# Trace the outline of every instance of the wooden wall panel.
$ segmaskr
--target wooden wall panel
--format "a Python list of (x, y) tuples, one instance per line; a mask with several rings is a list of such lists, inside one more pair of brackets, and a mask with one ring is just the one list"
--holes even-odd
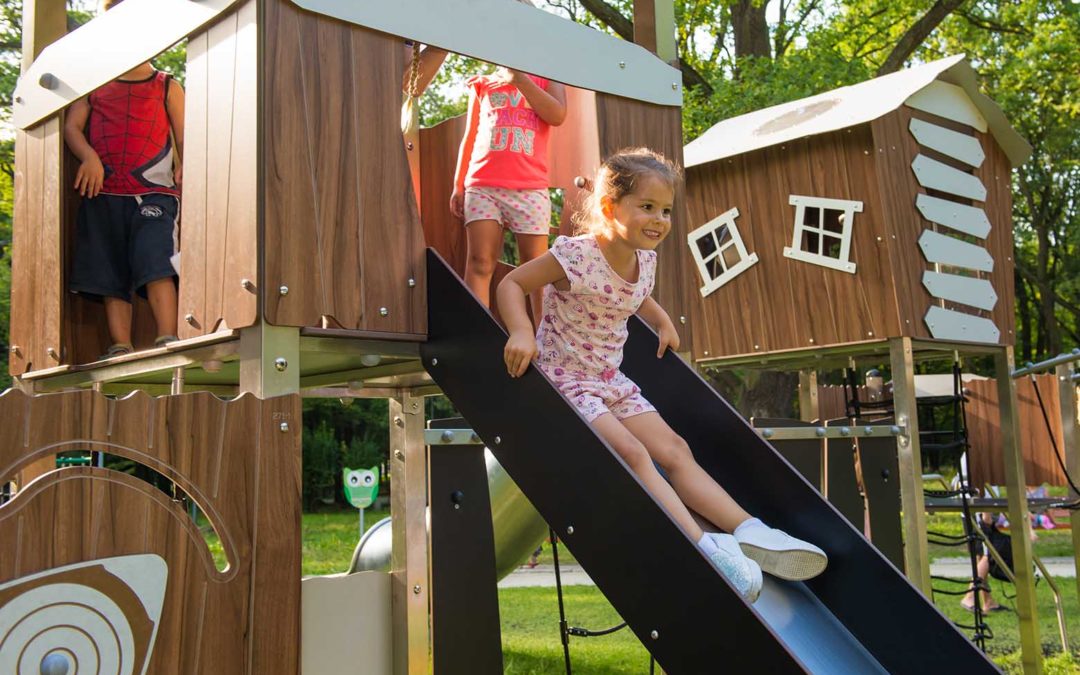
[[(670, 160), (681, 166), (683, 145), (680, 108), (650, 104), (606, 94), (596, 93), (597, 121), (601, 160), (623, 148), (645, 146), (662, 153)], [(693, 347), (693, 317), (691, 313), (695, 297), (688, 294), (692, 262), (685, 248), (686, 235), (689, 230), (684, 185), (679, 185), (676, 191), (672, 229), (665, 242), (658, 250), (659, 266), (654, 296), (669, 314), (679, 330), (682, 341), (681, 351), (691, 351)], [(685, 317), (686, 323), (681, 322), (680, 317)]]
[(459, 276), (463, 276), (467, 252), (467, 239), (462, 219), (450, 214), (449, 205), (459, 147), (466, 125), (464, 115), (445, 120), (436, 126), (420, 129), (420, 182), (422, 191), (421, 208), (421, 220), (426, 244), (436, 250), (450, 265)]
[[(890, 235), (890, 253), (896, 270), (897, 300), (906, 336), (921, 338), (932, 337), (924, 320), (927, 310), (934, 304), (993, 320), (1001, 332), (1001, 344), (1013, 344), (1015, 340), (1013, 310), (1014, 305), (1011, 203), (1011, 166), (991, 134), (978, 133), (970, 127), (924, 112), (904, 106), (872, 122), (878, 159), (878, 177)], [(925, 220), (913, 205), (920, 192), (983, 208), (990, 220), (992, 228), (987, 240), (974, 240), (988, 248), (994, 260), (994, 272), (990, 274), (979, 272), (974, 275), (991, 281), (999, 298), (994, 310), (990, 312), (933, 298), (922, 284), (923, 273), (935, 267), (923, 257), (917, 242), (925, 229), (955, 236), (956, 232)], [(910, 164), (920, 153), (979, 176), (988, 192), (987, 202), (977, 202), (924, 189), (918, 183)], [(977, 170), (918, 145), (908, 128), (912, 118), (922, 119), (958, 132), (976, 135), (986, 155), (985, 163)]]
[[(343, 328), (404, 333), (425, 332), (423, 241), (404, 145), (399, 126), (404, 50), (398, 39), (305, 12), (283, 0), (265, 0), (265, 38), (275, 49), (267, 49), (263, 80), (263, 161), (265, 283), (269, 289), (264, 316), (275, 325), (318, 326), (324, 317)], [(290, 287), (285, 297), (271, 292), (283, 285)]]
[[(966, 413), (971, 447), (968, 462), (974, 484), (981, 487), (985, 484), (1005, 485), (1005, 478), (996, 379), (966, 381), (965, 386), (969, 393)], [(1025, 481), (1029, 486), (1045, 483), (1066, 487), (1067, 483), (1054, 455), (1054, 449), (1030, 376), (1016, 380), (1017, 389), (1019, 437), (1024, 461)], [(1047, 410), (1053, 436), (1057, 443), (1057, 452), (1063, 453), (1059, 390), (1056, 376), (1051, 373), (1036, 376), (1037, 386)]]
[(20, 375), (32, 369), (48, 368), (60, 365), (62, 357), (60, 314), (62, 299), (61, 252), (62, 248), (63, 210), (60, 182), (60, 167), (63, 145), (60, 117), (54, 117), (36, 127), (16, 134), (16, 167), (14, 187), (10, 345), (18, 349), (9, 351), (9, 370), (12, 375)]
[[(257, 58), (258, 28), (256, 22), (256, 0), (248, 0), (231, 13), (189, 40), (186, 89), (184, 183), (181, 223), (181, 262), (179, 312), (179, 333), (182, 338), (198, 336), (224, 328), (236, 329), (255, 324), (258, 301), (256, 293), (243, 287), (243, 279), (259, 285), (257, 247), (258, 187)], [(191, 322), (183, 320), (188, 313), (194, 318)]]
[[(688, 174), (689, 231), (697, 228), (735, 206), (740, 211), (736, 224), (749, 252), (756, 253), (760, 261), (703, 299), (699, 290), (703, 283), (683, 237), (678, 244), (689, 274), (684, 293), (699, 307), (700, 319), (695, 321), (694, 358), (756, 353), (879, 339), (900, 332), (883, 212), (878, 203), (870, 126), (863, 126), (810, 138), (691, 168)], [(863, 201), (864, 209), (854, 217), (850, 259), (858, 265), (855, 275), (784, 257), (783, 248), (791, 245), (795, 211), (788, 201), (791, 194)]]
[[(296, 673), (299, 667), (300, 557), (300, 404), (298, 395), (261, 401), (247, 395), (229, 403), (203, 393), (155, 398), (139, 393), (117, 401), (87, 391), (29, 397), (12, 390), (0, 398), (0, 482), (8, 479), (22, 464), (55, 450), (103, 449), (160, 471), (192, 496), (215, 525), (230, 565), (218, 572), (201, 535), (182, 506), (161, 491), (126, 474), (98, 468), (70, 468), (53, 471), (28, 485), (0, 510), (0, 540), (11, 543), (0, 548), (0, 583), (65, 565), (120, 555), (155, 553), (167, 561), (169, 572), (163, 611), (149, 673), (243, 672)], [(281, 432), (283, 421), (292, 425), (290, 431)]]

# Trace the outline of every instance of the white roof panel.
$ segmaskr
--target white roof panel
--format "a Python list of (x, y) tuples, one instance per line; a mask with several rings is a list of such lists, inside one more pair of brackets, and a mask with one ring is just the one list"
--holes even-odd
[(684, 147), (684, 165), (690, 167), (806, 137), (830, 132), (869, 122), (898, 108), (910, 97), (937, 80), (949, 82), (962, 88), (988, 122), (990, 130), (1015, 167), (1021, 165), (1031, 153), (1030, 146), (1011, 126), (998, 106), (990, 99), (978, 91), (977, 75), (962, 55), (956, 55), (814, 96), (756, 111), (720, 122)]

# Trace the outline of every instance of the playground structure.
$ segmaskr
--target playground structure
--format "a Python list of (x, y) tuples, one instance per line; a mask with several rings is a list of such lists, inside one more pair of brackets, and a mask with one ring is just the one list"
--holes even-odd
[[(682, 155), (672, 5), (664, 0), (635, 1), (636, 46), (505, 0), (357, 3), (324, 0), (130, 0), (67, 36), (63, 0), (31, 0), (25, 18), (25, 73), (16, 92), (17, 155), (11, 368), (19, 390), (1, 398), (0, 481), (18, 488), (0, 511), (0, 529), (14, 546), (0, 551), (0, 613), (20, 611), (46, 579), (75, 574), (122, 608), (145, 672), (198, 672), (201, 664), (220, 663), (231, 672), (328, 672), (363, 664), (364, 672), (498, 672), (501, 666), (491, 513), (483, 453), (470, 431), (424, 430), (423, 397), (444, 391), (668, 673), (695, 673), (725, 658), (732, 666), (794, 672), (922, 672), (947, 661), (967, 673), (994, 668), (808, 483), (674, 354), (655, 360), (655, 337), (635, 323), (625, 367), (712, 473), (756, 514), (830, 551), (830, 573), (805, 584), (769, 582), (758, 605), (747, 606), (538, 372), (511, 383), (501, 362), (502, 331), (455, 278), (464, 262), (463, 234), (444, 209), (458, 136), (453, 121), (402, 140), (397, 121), (406, 37), (571, 84), (571, 119), (557, 136), (553, 185), (572, 191), (572, 175), (589, 173), (600, 157), (628, 145), (650, 145), (677, 161)], [(105, 327), (95, 304), (63, 291), (77, 197), (68, 187), (75, 165), (60, 136), (65, 105), (186, 37), (188, 46), (184, 213), (181, 231), (180, 342), (104, 361)], [(657, 298), (682, 325), (691, 358), (702, 365), (769, 362), (803, 369), (809, 398), (812, 363), (888, 353), (898, 378), (895, 443), (905, 527), (904, 567), (915, 588), (927, 590), (921, 495), (913, 491), (920, 462), (911, 380), (914, 359), (954, 351), (993, 354), (998, 365), (1009, 492), (1024, 483), (1015, 434), (1010, 337), (977, 344), (924, 333), (921, 301), (893, 289), (908, 305), (866, 341), (811, 331), (808, 343), (752, 342), (761, 349), (734, 348), (735, 325), (715, 329), (713, 299), (735, 293), (742, 276), (702, 299), (699, 261), (680, 246), (693, 229), (732, 207), (756, 214), (749, 202), (698, 206), (694, 170), (677, 204), (671, 241), (662, 248)], [(393, 536), (390, 570), (300, 581), (300, 394), (389, 397)], [(146, 483), (100, 467), (56, 467), (55, 453), (68, 447), (124, 457), (160, 473), (203, 512), (225, 544), (227, 567), (218, 570), (185, 511)], [(1008, 229), (1008, 162), (989, 136), (977, 134), (998, 171), (991, 186), (994, 236)], [(1038, 671), (1030, 570), (1016, 570), (1027, 668)], [(160, 603), (115, 569), (139, 563), (154, 555), (167, 569)], [(36, 643), (25, 672), (60, 654), (64, 638), (39, 616), (46, 638)], [(612, 552), (612, 542), (645, 536), (661, 551), (630, 562)], [(890, 616), (880, 616), (864, 599), (869, 586), (890, 598)], [(150, 342), (148, 311), (136, 307), (136, 344)], [(855, 191), (833, 197), (864, 200), (855, 228), (881, 207)], [(1026, 502), (1014, 500), (1009, 519), (1026, 527)], [(860, 280), (876, 256), (855, 247)], [(969, 309), (959, 321), (976, 328), (991, 318)], [(901, 170), (879, 173), (881, 184), (903, 185)], [(916, 256), (890, 252), (895, 274)], [(136, 28), (152, 20), (164, 30), (151, 36)], [(851, 271), (830, 269), (815, 289)], [(753, 245), (764, 270), (768, 247)], [(119, 48), (117, 34), (139, 38)]]

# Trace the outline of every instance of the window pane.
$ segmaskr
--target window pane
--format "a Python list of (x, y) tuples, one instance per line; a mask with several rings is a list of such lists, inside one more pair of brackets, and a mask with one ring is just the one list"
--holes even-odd
[(824, 237), (823, 255), (838, 259), (840, 258), (841, 252), (842, 239), (831, 236)]
[(739, 263), (741, 259), (736, 246), (732, 245), (722, 250), (722, 255), (726, 267), (730, 269)]
[(715, 230), (716, 237), (720, 245), (722, 246), (726, 243), (731, 240), (731, 236), (729, 228), (727, 225), (723, 225)]
[(844, 211), (832, 209), (823, 209), (824, 213), (824, 218), (823, 229), (839, 234), (843, 232), (845, 216)]
[(721, 256), (716, 256), (707, 262), (709, 273), (712, 279), (714, 280), (722, 275), (726, 271)]
[(804, 251), (810, 253), (820, 253), (820, 235), (817, 230), (804, 230), (801, 248)]
[(808, 206), (804, 208), (804, 214), (803, 223), (808, 226), (815, 227), (820, 227), (820, 208)]
[(696, 240), (697, 246), (703, 260), (707, 258), (716, 251), (716, 243), (711, 233), (710, 233)]

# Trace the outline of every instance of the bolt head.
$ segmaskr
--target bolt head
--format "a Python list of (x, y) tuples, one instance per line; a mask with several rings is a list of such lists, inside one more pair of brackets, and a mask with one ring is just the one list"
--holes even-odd
[(411, 288), (415, 288), (417, 284), (415, 279), (413, 278), (409, 278), (407, 282), (408, 287)]
[(671, 87), (673, 91), (677, 91), (678, 89), (678, 83), (674, 82), (672, 82), (671, 85)]
[(568, 535), (573, 535), (574, 533), (574, 527), (571, 525), (566, 528), (566, 531)]
[(405, 457), (403, 452), (400, 450), (395, 450), (395, 458), (399, 460), (404, 460)]
[(656, 641), (659, 637), (659, 632), (655, 629), (650, 632), (650, 638)]
[(441, 435), (440, 440), (444, 443), (450, 444), (449, 443), (453, 442), (454, 438), (454, 433), (450, 430), (445, 430)]
[(432, 366), (437, 366), (438, 364), (438, 359), (436, 358), (432, 358), (430, 363), (431, 363)]
[(412, 589), (414, 594), (420, 594), (422, 589), (420, 584), (415, 584)]
[(281, 285), (279, 288), (279, 295), (284, 296), (288, 295), (289, 291), (289, 287), (286, 285)]
[(679, 318), (680, 324), (686, 324), (687, 318), (686, 320), (686, 316), (682, 315)]
[(279, 426), (280, 431), (284, 433), (289, 431), (290, 427), (288, 423), (289, 422), (281, 422)]
[(245, 278), (241, 280), (241, 286), (245, 289), (253, 292), (255, 289), (255, 284), (249, 279)]
[(275, 369), (279, 372), (284, 372), (288, 367), (288, 362), (284, 357), (279, 357), (275, 359), (274, 364)]
[(497, 445), (501, 444), (501, 438), (500, 436), (496, 436), (494, 439), (494, 443)]
[(619, 64), (618, 63), (620, 69), (624, 69), (626, 68), (626, 64), (625, 61), (620, 61)]
[(380, 307), (379, 312), (380, 316), (384, 317), (388, 316), (389, 312), (388, 308), (384, 307)]
[(187, 313), (184, 318), (186, 323), (193, 325), (194, 325), (195, 321), (195, 315), (192, 313)]
[(404, 422), (403, 418), (399, 416), (395, 416), (393, 421), (396, 426), (400, 428), (404, 428)]

